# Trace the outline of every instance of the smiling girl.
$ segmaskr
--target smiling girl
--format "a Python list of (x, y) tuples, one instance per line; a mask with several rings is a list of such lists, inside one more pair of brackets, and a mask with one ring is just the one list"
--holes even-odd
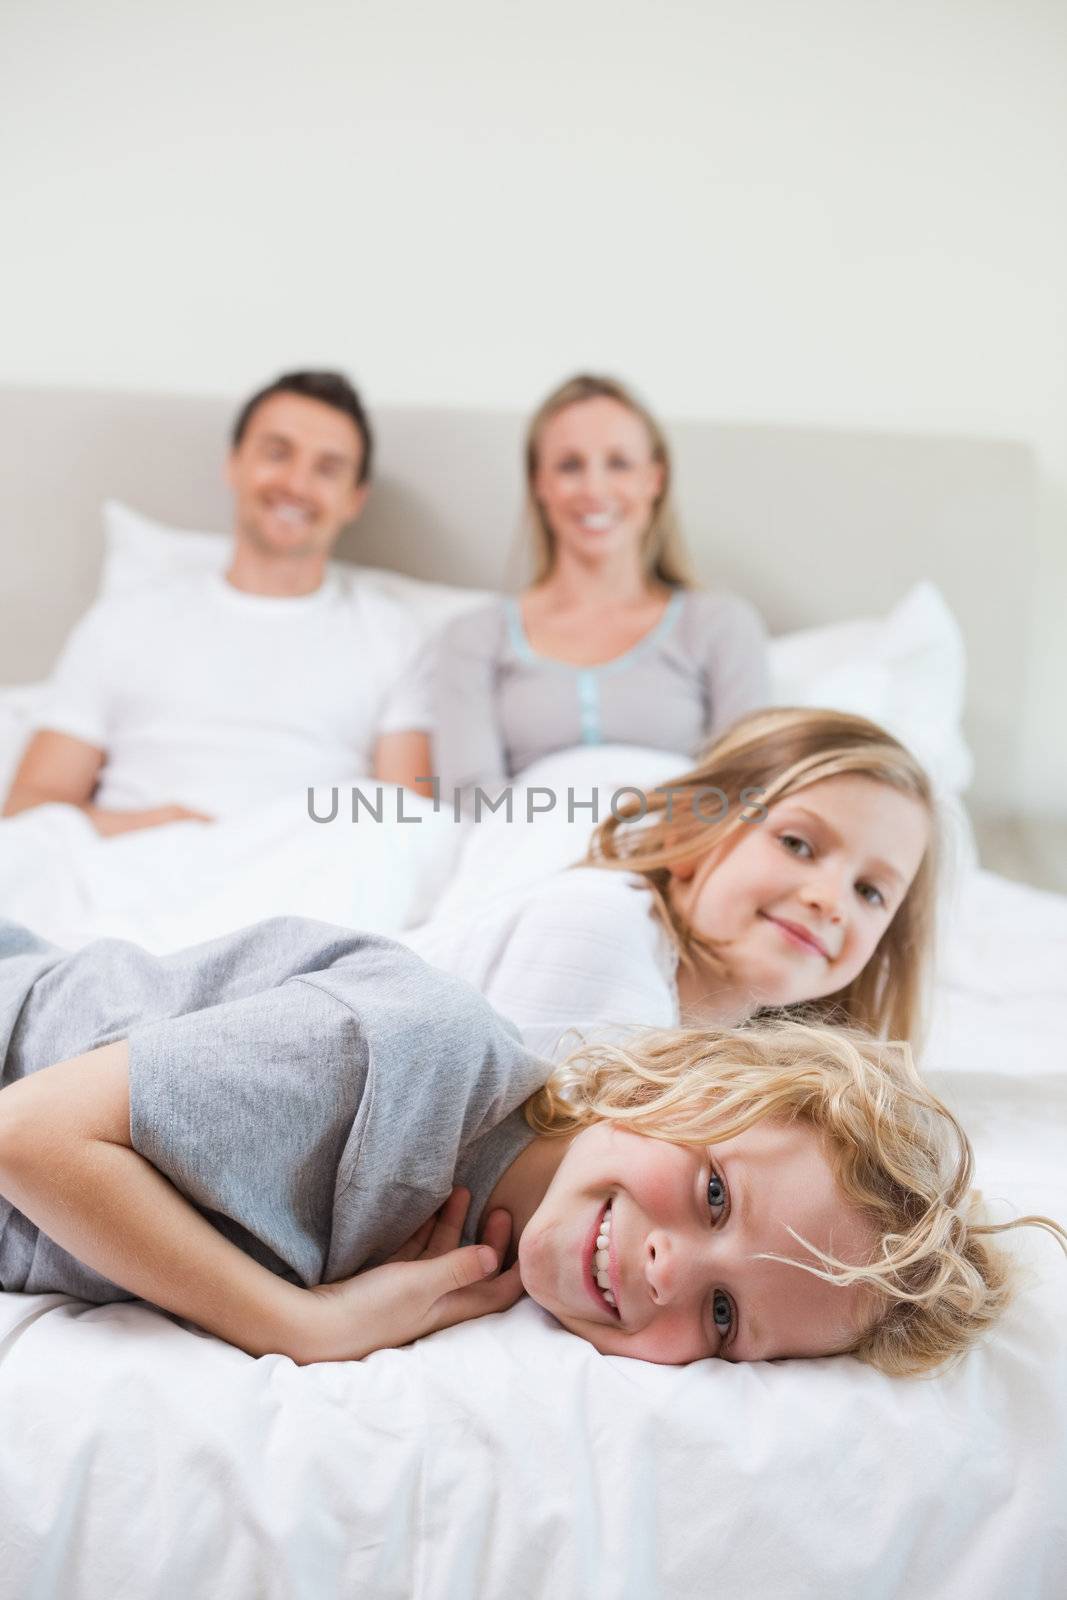
[[(933, 932), (937, 865), (936, 819), (930, 780), (910, 752), (875, 723), (835, 711), (775, 708), (745, 717), (713, 746), (699, 766), (649, 798), (646, 821), (628, 827), (639, 809), (635, 800), (597, 829), (589, 857), (599, 866), (640, 874), (678, 953), (678, 999), (683, 1017), (730, 1023), (761, 1009), (811, 1003), (828, 1014), (898, 1038), (915, 1037)], [(699, 797), (710, 785), (737, 797), (759, 792), (758, 806), (736, 806), (720, 821), (708, 824)]]
[(623, 802), (594, 833), (586, 864), (554, 875), (532, 891), (504, 896), (457, 924), (432, 923), (404, 938), (429, 961), (469, 981), (518, 1026), (530, 1047), (559, 1060), (576, 1041), (633, 1026), (732, 1025), (763, 1011), (802, 1006), (831, 1020), (854, 1023), (882, 1036), (916, 1040), (933, 936), (937, 865), (936, 819), (930, 781), (910, 752), (881, 728), (863, 718), (832, 711), (781, 708), (750, 713), (713, 744), (700, 764), (669, 784)]

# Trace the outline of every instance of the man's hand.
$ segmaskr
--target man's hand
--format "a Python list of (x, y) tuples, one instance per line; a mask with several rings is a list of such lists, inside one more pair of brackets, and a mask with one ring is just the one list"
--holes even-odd
[(112, 837), (169, 823), (186, 820), (209, 822), (214, 820), (211, 816), (176, 804), (170, 804), (153, 808), (129, 811), (104, 809), (91, 805), (81, 807), (101, 837)]
[(43, 729), (33, 736), (21, 761), (3, 808), (3, 816), (12, 816), (45, 804), (67, 804), (81, 809), (101, 836), (109, 837), (181, 820), (212, 821), (212, 817), (176, 804), (133, 810), (103, 809), (91, 804), (106, 757), (105, 751), (73, 736)]
[(523, 1294), (517, 1262), (504, 1272), (497, 1272), (510, 1240), (511, 1220), (506, 1211), (494, 1211), (487, 1220), (480, 1245), (458, 1246), (471, 1197), (468, 1191), (456, 1188), (438, 1214), (428, 1220), (388, 1262), (343, 1281), (313, 1287), (301, 1312), (301, 1328), (295, 1332), (289, 1352), (301, 1364), (325, 1360), (358, 1359), (376, 1349), (399, 1347), (425, 1335), (460, 1322), (510, 1308)]

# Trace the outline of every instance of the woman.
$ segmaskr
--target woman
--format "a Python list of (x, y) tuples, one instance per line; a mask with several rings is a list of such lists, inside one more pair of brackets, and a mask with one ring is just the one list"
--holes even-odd
[(696, 591), (671, 502), (671, 461), (659, 424), (622, 384), (603, 378), (578, 375), (550, 394), (530, 424), (526, 448), (528, 507), (535, 554), (535, 581), (520, 596), (498, 601), (456, 620), (443, 632), (434, 656), (435, 768), (446, 796), (458, 789), (469, 802), (477, 786), (494, 793), (540, 756), (580, 744), (621, 743), (694, 753), (741, 715), (767, 700), (764, 630), (753, 607), (730, 595)]

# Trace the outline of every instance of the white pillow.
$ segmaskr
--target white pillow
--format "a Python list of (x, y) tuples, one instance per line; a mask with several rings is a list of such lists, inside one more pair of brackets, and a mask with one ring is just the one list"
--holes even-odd
[(99, 592), (101, 598), (113, 598), (164, 585), (173, 580), (196, 574), (223, 571), (232, 553), (232, 539), (226, 535), (169, 528), (135, 511), (118, 501), (109, 499), (103, 505), (105, 552)]
[[(104, 503), (105, 554), (100, 589), (101, 597), (127, 595), (197, 573), (222, 572), (229, 563), (233, 546), (231, 535), (169, 528), (113, 499)], [(427, 636), (436, 631), (457, 615), (492, 599), (490, 592), (432, 583), (376, 568), (362, 568), (349, 563), (331, 563), (332, 572), (351, 575), (406, 605)]]
[(962, 633), (941, 592), (931, 581), (921, 581), (885, 616), (787, 634), (770, 642), (771, 703), (833, 708), (853, 712), (876, 721), (907, 745), (928, 770), (938, 792), (956, 796), (967, 788), (973, 773), (973, 759), (960, 727), (965, 695), (966, 663)]

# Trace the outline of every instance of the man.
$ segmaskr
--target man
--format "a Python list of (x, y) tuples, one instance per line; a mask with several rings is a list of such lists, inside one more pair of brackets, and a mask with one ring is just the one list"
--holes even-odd
[(3, 811), (7, 816), (50, 802), (80, 807), (103, 836), (187, 818), (209, 819), (310, 785), (366, 778), (415, 787), (414, 778), (430, 771), (426, 716), (412, 664), (419, 641), (405, 610), (363, 578), (332, 574), (327, 564), (342, 528), (360, 514), (369, 490), (373, 438), (360, 399), (346, 379), (330, 371), (285, 374), (253, 396), (237, 415), (226, 475), (235, 501), (234, 549), (226, 575), (197, 576), (156, 590), (97, 603), (75, 629), (56, 667), (49, 704), (18, 768)]

